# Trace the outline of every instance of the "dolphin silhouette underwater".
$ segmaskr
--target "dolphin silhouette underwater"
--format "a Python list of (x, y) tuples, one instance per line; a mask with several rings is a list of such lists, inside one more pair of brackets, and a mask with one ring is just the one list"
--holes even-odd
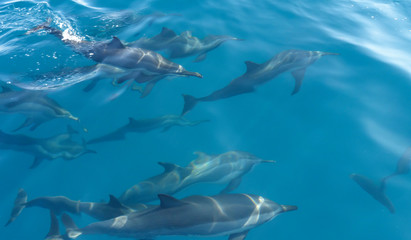
[(81, 235), (108, 235), (126, 238), (145, 239), (153, 239), (158, 236), (173, 235), (208, 236), (220, 236), (229, 235), (229, 240), (242, 240), (246, 238), (247, 234), (250, 230), (271, 220), (281, 213), (296, 210), (298, 206), (288, 205), (281, 205), (257, 195), (245, 194), (225, 194), (213, 196), (192, 196), (184, 198), (180, 200), (164, 194), (159, 194), (160, 205), (156, 207), (139, 212), (132, 213), (104, 221), (93, 223), (82, 228), (77, 228), (74, 223), (68, 215), (63, 215), (62, 220), (67, 232), (64, 236), (65, 239), (75, 239)]
[(164, 172), (160, 174), (142, 181), (125, 191), (119, 198), (120, 202), (132, 207), (136, 204), (150, 202), (157, 199), (157, 194), (174, 194), (194, 184), (204, 182), (222, 184), (229, 183), (220, 193), (227, 193), (237, 188), (241, 181), (242, 176), (251, 171), (254, 166), (260, 163), (272, 163), (275, 161), (269, 160), (264, 160), (256, 157), (250, 153), (237, 151), (231, 151), (217, 155), (210, 155), (200, 152), (196, 152), (198, 158), (189, 163), (187, 167), (183, 167), (170, 163), (158, 163), (164, 167)]
[(186, 31), (178, 35), (173, 31), (163, 26), (161, 33), (151, 38), (143, 37), (131, 43), (127, 44), (127, 46), (138, 47), (155, 51), (163, 50), (167, 53), (170, 58), (181, 58), (190, 56), (197, 55), (195, 62), (199, 62), (205, 59), (208, 52), (216, 48), (226, 41), (233, 40), (241, 40), (234, 37), (222, 35), (209, 35), (201, 39), (198, 38), (192, 35), (191, 31)]
[(48, 209), (55, 214), (60, 215), (63, 213), (69, 213), (77, 215), (84, 213), (100, 221), (109, 219), (128, 214), (135, 211), (139, 211), (148, 208), (148, 206), (143, 204), (138, 205), (139, 208), (133, 209), (123, 204), (116, 198), (112, 195), (109, 195), (110, 199), (108, 203), (102, 202), (87, 202), (75, 201), (63, 196), (52, 196), (40, 197), (27, 201), (27, 195), (24, 189), (20, 189), (15, 201), (14, 206), (9, 219), (5, 226), (7, 226), (11, 223), (21, 214), (22, 210), (26, 208), (37, 207)]
[(130, 132), (141, 132), (139, 133), (148, 132), (156, 129), (163, 128), (162, 132), (168, 131), (171, 128), (175, 126), (195, 126), (201, 123), (209, 121), (208, 120), (190, 121), (178, 115), (164, 115), (158, 118), (144, 119), (139, 119), (129, 118), (129, 122), (125, 125), (120, 127), (112, 132), (97, 138), (88, 141), (88, 144), (92, 144), (101, 142), (121, 140), (125, 139), (126, 134)]
[(202, 75), (196, 72), (187, 71), (183, 66), (168, 60), (161, 55), (153, 51), (147, 50), (141, 48), (129, 47), (125, 46), (117, 37), (113, 37), (110, 42), (101, 42), (79, 41), (68, 38), (63, 31), (50, 26), (51, 20), (49, 21), (28, 31), (26, 35), (39, 30), (44, 30), (60, 39), (64, 43), (72, 48), (76, 52), (98, 63), (102, 63), (129, 70), (131, 71), (116, 82), (120, 83), (133, 79), (139, 83), (146, 83), (146, 86), (142, 93), (142, 97), (147, 96), (157, 82), (166, 76), (194, 76), (202, 79)]
[(37, 167), (43, 160), (53, 160), (58, 158), (62, 158), (65, 160), (71, 160), (81, 156), (87, 153), (95, 153), (95, 151), (87, 149), (84, 139), (82, 143), (78, 143), (72, 140), (72, 136), (78, 133), (69, 126), (66, 133), (58, 134), (48, 138), (35, 138), (20, 134), (10, 134), (0, 131), (0, 149), (6, 150), (10, 150), (27, 153), (34, 156), (34, 160), (30, 168), (32, 169)]
[(295, 86), (292, 95), (296, 94), (300, 89), (306, 69), (309, 66), (321, 57), (327, 55), (338, 55), (337, 53), (333, 53), (316, 51), (292, 50), (286, 50), (279, 53), (265, 63), (260, 64), (249, 61), (245, 62), (247, 69), (245, 73), (239, 77), (231, 81), (227, 86), (215, 91), (209, 95), (201, 98), (196, 98), (190, 95), (183, 94), (184, 102), (184, 106), (181, 115), (183, 115), (195, 107), (198, 102), (205, 102), (214, 101), (239, 95), (254, 92), (256, 86), (263, 84), (283, 73), (290, 70), (295, 80)]
[(34, 130), (40, 125), (45, 122), (49, 121), (56, 118), (66, 118), (78, 121), (80, 120), (78, 118), (73, 116), (70, 112), (63, 108), (55, 101), (47, 96), (45, 92), (39, 91), (35, 91), (25, 90), (17, 91), (8, 86), (2, 86), (2, 91), (0, 94), (0, 112), (5, 113), (10, 113), (23, 114), (26, 116), (26, 120), (18, 127), (13, 131), (17, 131), (23, 128), (28, 127), (32, 130)]
[(392, 213), (395, 213), (395, 209), (390, 199), (386, 195), (385, 191), (386, 187), (386, 182), (391, 178), (398, 175), (402, 175), (406, 174), (410, 172), (411, 158), (411, 147), (409, 147), (403, 154), (399, 160), (398, 159), (397, 165), (395, 171), (391, 174), (384, 177), (377, 183), (376, 183), (364, 176), (356, 174), (352, 174), (350, 177), (363, 189), (384, 206)]

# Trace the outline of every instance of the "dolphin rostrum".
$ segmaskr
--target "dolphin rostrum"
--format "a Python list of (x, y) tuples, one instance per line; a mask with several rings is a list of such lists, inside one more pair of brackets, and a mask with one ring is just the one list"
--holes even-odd
[(106, 220), (130, 213), (136, 211), (140, 211), (149, 207), (141, 203), (138, 209), (132, 209), (119, 202), (119, 200), (112, 195), (110, 195), (110, 199), (108, 203), (100, 202), (87, 202), (75, 201), (63, 196), (55, 196), (39, 197), (29, 201), (27, 201), (27, 193), (22, 189), (20, 189), (15, 201), (13, 209), (9, 220), (6, 224), (6, 226), (15, 220), (20, 214), (24, 208), (37, 207), (48, 209), (55, 214), (59, 215), (63, 213), (69, 213), (78, 215), (83, 213), (92, 217), (100, 221)]
[(148, 132), (157, 129), (162, 128), (164, 132), (175, 126), (195, 126), (201, 123), (209, 121), (208, 120), (190, 121), (180, 116), (176, 115), (165, 115), (157, 118), (145, 119), (139, 119), (129, 118), (129, 122), (125, 125), (112, 132), (100, 137), (90, 140), (87, 144), (91, 144), (108, 141), (113, 141), (125, 139), (125, 135), (130, 132)]
[(173, 235), (208, 236), (220, 236), (229, 235), (229, 240), (241, 240), (245, 239), (247, 234), (250, 230), (271, 220), (281, 213), (296, 210), (297, 206), (285, 205), (281, 205), (257, 195), (245, 194), (225, 194), (213, 196), (191, 196), (180, 200), (167, 195), (159, 194), (160, 206), (143, 211), (121, 216), (105, 221), (93, 223), (83, 228), (77, 229), (68, 215), (63, 215), (62, 219), (67, 229), (66, 237), (73, 240), (81, 235), (101, 234), (127, 238), (142, 239), (153, 239), (158, 236)]
[(151, 90), (157, 82), (166, 76), (193, 76), (202, 78), (202, 75), (196, 72), (187, 71), (183, 66), (168, 60), (156, 52), (139, 48), (125, 46), (116, 36), (109, 42), (97, 42), (83, 41), (76, 39), (74, 40), (64, 35), (65, 33), (58, 29), (49, 26), (51, 22), (49, 19), (49, 21), (27, 32), (28, 34), (42, 29), (57, 37), (64, 43), (70, 46), (75, 51), (96, 62), (106, 64), (129, 70), (131, 72), (117, 81), (120, 83), (133, 78), (137, 83), (147, 83), (142, 95), (143, 97), (149, 94)]
[(56, 102), (52, 99), (47, 96), (45, 92), (37, 91), (24, 90), (18, 91), (14, 90), (8, 86), (2, 86), (3, 91), (0, 94), (0, 112), (7, 113), (20, 113), (25, 115), (26, 119), (24, 123), (13, 131), (19, 130), (25, 127), (30, 127), (30, 130), (34, 130), (41, 124), (52, 119), (59, 118), (66, 118), (78, 121), (78, 118), (73, 116), (70, 112), (63, 108)]
[(292, 50), (286, 50), (276, 55), (265, 63), (260, 64), (249, 61), (245, 62), (247, 69), (245, 73), (239, 77), (233, 80), (226, 86), (204, 97), (198, 98), (188, 95), (183, 95), (184, 99), (184, 107), (182, 111), (182, 115), (186, 114), (189, 111), (199, 102), (203, 102), (214, 101), (242, 94), (254, 92), (256, 86), (263, 84), (283, 73), (290, 70), (295, 80), (295, 86), (292, 95), (298, 92), (302, 83), (306, 69), (309, 66), (321, 57), (325, 55), (338, 55), (337, 53), (333, 53), (316, 51)]
[(242, 176), (249, 172), (256, 164), (267, 162), (272, 163), (275, 161), (260, 159), (249, 153), (236, 151), (232, 151), (217, 155), (212, 156), (197, 151), (198, 158), (189, 163), (188, 167), (183, 167), (170, 163), (158, 163), (165, 168), (163, 173), (140, 182), (124, 192), (119, 198), (121, 202), (129, 206), (139, 203), (149, 202), (157, 199), (157, 194), (173, 194), (187, 187), (197, 183), (206, 182), (228, 184), (220, 193), (227, 193), (237, 188), (241, 181)]
[(164, 50), (168, 54), (170, 58), (181, 58), (190, 56), (197, 55), (196, 59), (193, 61), (197, 62), (201, 61), (205, 59), (208, 52), (216, 48), (226, 41), (231, 40), (241, 40), (234, 37), (222, 35), (209, 35), (202, 39), (192, 36), (192, 33), (190, 31), (186, 31), (178, 35), (173, 31), (167, 28), (163, 27), (161, 33), (151, 38), (143, 37), (131, 43), (127, 44), (128, 46), (139, 47), (144, 49), (148, 49), (154, 51)]
[(385, 193), (385, 181), (384, 179), (378, 184), (366, 177), (358, 174), (351, 174), (350, 177), (352, 179), (364, 190), (369, 194), (376, 200), (386, 207), (391, 213), (395, 213), (395, 209), (392, 203)]
[(87, 153), (95, 153), (95, 151), (86, 148), (86, 143), (84, 139), (82, 143), (78, 143), (72, 140), (72, 136), (78, 133), (69, 126), (68, 127), (67, 132), (47, 138), (35, 138), (20, 134), (10, 134), (0, 131), (0, 149), (7, 150), (11, 150), (28, 153), (34, 156), (34, 161), (30, 168), (35, 168), (44, 160), (53, 160), (58, 158), (62, 158), (65, 160), (71, 160), (81, 156)]

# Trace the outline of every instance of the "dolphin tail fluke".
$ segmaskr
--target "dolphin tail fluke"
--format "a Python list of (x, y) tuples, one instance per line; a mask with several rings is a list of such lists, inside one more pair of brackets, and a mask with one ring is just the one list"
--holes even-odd
[(4, 225), (7, 226), (15, 220), (20, 214), (25, 207), (25, 205), (27, 202), (27, 193), (23, 190), (25, 189), (20, 189), (14, 202), (14, 206), (12, 210), (10, 218), (6, 224)]
[(183, 110), (181, 114), (181, 116), (185, 115), (187, 112), (194, 108), (196, 104), (197, 104), (199, 100), (191, 95), (183, 94), (184, 101), (184, 105)]

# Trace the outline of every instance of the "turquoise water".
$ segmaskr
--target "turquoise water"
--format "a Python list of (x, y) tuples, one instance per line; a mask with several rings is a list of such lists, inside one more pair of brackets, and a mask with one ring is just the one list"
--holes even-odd
[[(100, 202), (108, 200), (108, 193), (117, 196), (138, 182), (161, 172), (158, 161), (175, 163), (184, 166), (196, 158), (192, 153), (196, 151), (218, 154), (233, 150), (247, 151), (263, 159), (277, 160), (276, 165), (259, 165), (244, 176), (241, 185), (234, 192), (256, 194), (280, 203), (298, 205), (298, 211), (287, 213), (251, 231), (246, 239), (410, 239), (411, 187), (409, 174), (400, 175), (387, 182), (386, 191), (396, 210), (394, 215), (372, 198), (349, 177), (351, 173), (358, 173), (376, 181), (392, 173), (402, 155), (411, 144), (410, 106), (411, 76), (411, 41), (410, 3), (405, 1), (232, 1), (90, 1), (86, 0), (56, 1), (3, 1), (0, 6), (0, 72), (2, 80), (23, 88), (47, 91), (49, 96), (80, 119), (80, 123), (67, 119), (55, 119), (41, 125), (35, 130), (22, 129), (16, 133), (37, 137), (47, 137), (64, 132), (68, 124), (80, 132), (75, 141), (89, 140), (109, 132), (127, 123), (129, 117), (141, 119), (181, 113), (183, 106), (182, 93), (201, 97), (223, 87), (246, 71), (244, 61), (263, 63), (282, 51), (289, 49), (315, 50), (341, 54), (322, 58), (307, 68), (300, 92), (291, 96), (295, 80), (286, 72), (258, 88), (256, 92), (213, 102), (200, 103), (184, 117), (191, 120), (211, 120), (194, 127), (175, 127), (166, 132), (159, 130), (143, 133), (129, 133), (125, 140), (89, 145), (97, 154), (87, 154), (70, 161), (59, 159), (44, 162), (34, 169), (29, 169), (33, 158), (30, 154), (1, 149), (0, 222), (7, 222), (18, 189), (25, 188), (29, 198), (63, 195), (75, 200)], [(95, 64), (44, 31), (23, 35), (27, 31), (51, 18), (52, 24), (78, 40), (97, 41), (109, 40), (113, 35), (125, 42), (155, 36), (164, 26), (178, 32), (191, 31), (193, 36), (202, 37), (212, 34), (237, 37), (245, 41), (228, 41), (208, 53), (205, 61), (194, 63), (195, 56), (173, 60), (189, 70), (201, 73), (204, 78), (176, 77), (160, 81), (146, 98), (139, 98), (139, 93), (111, 84), (111, 77), (101, 81), (89, 92), (81, 91), (87, 84), (87, 76), (76, 74), (69, 69)], [(47, 210), (40, 208), (25, 209), (11, 225), (0, 229), (1, 239), (43, 239), (49, 229), (49, 215)], [(216, 195), (225, 185), (203, 183), (194, 185), (174, 195), (179, 198), (195, 194)], [(2, 113), (0, 130), (10, 133), (24, 121), (24, 115)], [(80, 227), (94, 220), (84, 215), (73, 218)], [(115, 239), (107, 236), (84, 236), (79, 239)], [(194, 237), (167, 237), (163, 239), (198, 239)]]

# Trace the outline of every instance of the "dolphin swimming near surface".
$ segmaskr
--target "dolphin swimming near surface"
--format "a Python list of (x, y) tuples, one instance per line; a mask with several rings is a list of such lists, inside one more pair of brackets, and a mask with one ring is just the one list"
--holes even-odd
[(45, 122), (49, 121), (56, 118), (66, 118), (78, 121), (79, 119), (73, 116), (70, 112), (63, 108), (56, 102), (52, 99), (47, 96), (45, 92), (25, 90), (17, 91), (8, 86), (2, 86), (2, 91), (0, 94), (0, 113), (17, 113), (24, 114), (26, 118), (25, 122), (20, 126), (13, 131), (17, 131), (23, 128), (28, 127), (32, 130), (36, 129), (40, 125)]
[(16, 198), (14, 206), (9, 220), (6, 224), (6, 226), (15, 220), (20, 214), (24, 208), (38, 207), (48, 209), (55, 214), (59, 215), (63, 213), (69, 213), (78, 215), (83, 213), (101, 221), (106, 220), (131, 213), (131, 212), (143, 210), (149, 207), (143, 204), (138, 205), (139, 209), (132, 209), (119, 202), (119, 200), (112, 195), (110, 195), (110, 199), (108, 203), (100, 202), (87, 202), (75, 201), (63, 196), (55, 196), (39, 197), (29, 201), (27, 201), (27, 193), (21, 188)]
[(53, 160), (58, 158), (62, 158), (65, 160), (71, 160), (81, 156), (87, 153), (95, 153), (95, 151), (87, 149), (84, 139), (82, 143), (78, 143), (72, 140), (72, 136), (78, 133), (69, 126), (68, 127), (67, 132), (47, 138), (35, 138), (20, 134), (10, 134), (0, 131), (0, 149), (6, 150), (10, 150), (27, 153), (34, 156), (34, 160), (30, 168), (32, 169), (36, 167), (44, 160)]
[(197, 183), (207, 182), (211, 183), (228, 184), (220, 193), (227, 193), (232, 191), (239, 186), (242, 176), (249, 172), (257, 164), (266, 162), (271, 163), (275, 161), (269, 160), (262, 160), (249, 153), (236, 151), (232, 151), (218, 155), (210, 155), (200, 152), (196, 152), (198, 158), (189, 163), (187, 167), (183, 167), (170, 163), (158, 163), (164, 167), (163, 173), (140, 182), (124, 192), (119, 198), (121, 202), (129, 206), (139, 203), (144, 203), (156, 200), (158, 194), (173, 194), (178, 192), (187, 187)]
[(162, 128), (164, 132), (175, 126), (195, 126), (201, 123), (209, 121), (208, 120), (190, 121), (180, 116), (176, 115), (165, 115), (157, 118), (145, 119), (139, 119), (129, 118), (129, 122), (125, 125), (112, 132), (100, 137), (88, 141), (88, 144), (92, 144), (101, 142), (121, 140), (125, 139), (126, 134), (130, 132), (148, 132), (157, 129)]
[(81, 235), (101, 234), (126, 238), (143, 239), (153, 239), (158, 236), (173, 235), (208, 236), (221, 236), (228, 235), (230, 240), (241, 240), (245, 239), (247, 234), (250, 230), (271, 220), (281, 213), (296, 210), (297, 206), (287, 205), (281, 205), (257, 195), (245, 194), (225, 194), (213, 196), (190, 196), (180, 200), (167, 195), (159, 194), (160, 206), (143, 211), (117, 217), (109, 220), (93, 223), (83, 228), (77, 228), (71, 219), (68, 215), (63, 215), (62, 218), (67, 230), (65, 237), (69, 239), (75, 239)]
[(191, 31), (186, 31), (178, 35), (173, 31), (167, 28), (163, 27), (161, 33), (151, 38), (143, 37), (131, 43), (127, 44), (127, 46), (137, 47), (154, 51), (164, 50), (168, 54), (170, 58), (181, 58), (190, 56), (194, 55), (198, 55), (194, 61), (197, 62), (201, 61), (205, 59), (208, 52), (216, 48), (226, 41), (233, 40), (241, 40), (234, 37), (222, 35), (209, 35), (202, 39), (192, 36)]
[(183, 95), (184, 101), (184, 106), (181, 115), (185, 114), (193, 108), (199, 102), (203, 102), (214, 101), (242, 94), (254, 92), (256, 86), (263, 84), (283, 73), (290, 70), (295, 80), (295, 86), (292, 95), (296, 94), (300, 89), (304, 76), (307, 67), (323, 56), (328, 55), (338, 55), (337, 53), (333, 53), (316, 51), (292, 50), (286, 50), (276, 55), (265, 63), (260, 64), (249, 61), (245, 62), (247, 69), (245, 73), (239, 77), (233, 80), (226, 86), (204, 97), (198, 98), (188, 95)]
[(183, 66), (168, 60), (156, 52), (139, 48), (125, 46), (116, 36), (109, 42), (92, 42), (88, 41), (74, 40), (65, 35), (66, 33), (58, 29), (49, 26), (52, 20), (49, 21), (39, 26), (28, 31), (27, 34), (44, 29), (49, 33), (57, 37), (64, 43), (68, 45), (76, 52), (96, 62), (106, 64), (125, 69), (132, 70), (127, 76), (124, 76), (117, 82), (120, 83), (129, 79), (133, 79), (139, 83), (147, 83), (142, 95), (143, 96), (147, 95), (158, 81), (166, 76), (194, 76), (202, 79), (202, 75), (196, 72), (187, 71)]
[(364, 190), (373, 197), (373, 198), (379, 202), (388, 209), (391, 213), (395, 213), (395, 209), (392, 203), (385, 193), (385, 181), (384, 179), (378, 184), (364, 176), (357, 174), (351, 174), (350, 177), (352, 179)]

